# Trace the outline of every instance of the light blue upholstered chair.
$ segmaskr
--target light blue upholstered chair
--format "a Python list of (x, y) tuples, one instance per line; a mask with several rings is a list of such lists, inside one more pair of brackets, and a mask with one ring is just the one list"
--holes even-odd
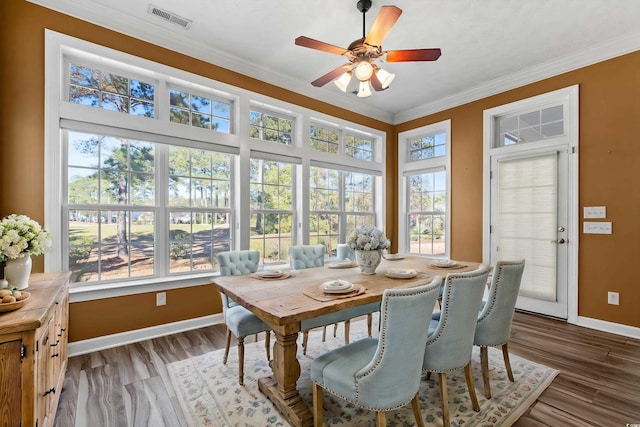
[[(224, 319), (228, 330), (225, 351), (222, 364), (226, 364), (230, 348), (231, 334), (235, 336), (237, 340), (239, 369), (239, 384), (243, 386), (244, 366), (244, 340), (246, 336), (262, 332), (266, 332), (265, 343), (267, 359), (270, 360), (270, 328), (261, 320), (247, 309), (239, 305), (225, 295), (221, 293)], [(260, 258), (259, 251), (255, 250), (244, 250), (232, 252), (221, 252), (215, 255), (220, 268), (220, 276), (231, 276), (248, 274), (256, 272), (258, 268)]]
[(315, 426), (322, 426), (323, 410), (323, 389), (357, 406), (376, 411), (376, 426), (386, 426), (385, 412), (397, 409), (411, 402), (415, 418), (419, 426), (424, 426), (419, 406), (418, 394), (423, 351), (427, 340), (428, 326), (442, 280), (439, 275), (431, 283), (407, 289), (393, 288), (384, 291), (381, 306), (381, 325), (379, 338), (366, 338), (328, 352), (316, 358), (311, 364), (311, 377), (313, 381), (313, 409)]
[(449, 273), (445, 279), (441, 311), (433, 314), (429, 329), (429, 334), (425, 349), (422, 369), (428, 372), (427, 379), (431, 372), (437, 372), (439, 384), (443, 421), (443, 426), (450, 426), (450, 421), (448, 407), (446, 373), (457, 369), (464, 368), (467, 385), (473, 408), (476, 412), (480, 410), (476, 395), (471, 368), (471, 359), (474, 335), (478, 314), (490, 269), (485, 265), (481, 265), (477, 270), (465, 273)]
[[(325, 339), (326, 333), (326, 326), (344, 321), (345, 323), (345, 344), (349, 344), (349, 339), (350, 319), (379, 310), (379, 303), (373, 303), (365, 305), (351, 308), (301, 321), (301, 329), (303, 333), (303, 354), (306, 354), (308, 339), (308, 334), (311, 329), (323, 327), (323, 340)], [(291, 269), (295, 270), (324, 266), (324, 259), (325, 249), (324, 245), (303, 245), (301, 246), (292, 246), (289, 251), (289, 256)], [(368, 321), (368, 333), (371, 337), (371, 319), (369, 316)]]
[(485, 398), (491, 398), (488, 362), (488, 346), (501, 346), (506, 370), (510, 381), (514, 381), (509, 359), (508, 344), (513, 316), (525, 265), (525, 259), (515, 261), (498, 261), (495, 267), (487, 300), (480, 311), (474, 337), (474, 345), (480, 346), (480, 352), (484, 389)]

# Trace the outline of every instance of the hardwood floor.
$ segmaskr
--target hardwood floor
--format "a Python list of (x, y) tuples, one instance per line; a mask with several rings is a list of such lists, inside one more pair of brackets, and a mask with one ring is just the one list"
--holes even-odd
[[(567, 324), (557, 320), (525, 313), (516, 313), (513, 323), (510, 352), (560, 370), (560, 374), (515, 425), (520, 427), (539, 426), (624, 426), (628, 423), (640, 423), (640, 341)], [(226, 333), (225, 325), (218, 325), (70, 358), (55, 424), (59, 427), (163, 426), (174, 427), (186, 425), (167, 376), (165, 364), (224, 348)]]

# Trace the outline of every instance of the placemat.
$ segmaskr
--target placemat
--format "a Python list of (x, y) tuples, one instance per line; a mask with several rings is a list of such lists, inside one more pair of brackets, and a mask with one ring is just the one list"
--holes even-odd
[(347, 298), (359, 295), (365, 293), (367, 289), (364, 285), (358, 284), (354, 284), (355, 289), (350, 292), (342, 294), (331, 294), (325, 293), (322, 287), (322, 284), (317, 284), (307, 287), (303, 292), (303, 294), (315, 300), (324, 302), (333, 300), (338, 299)]
[(273, 277), (266, 277), (262, 276), (258, 273), (253, 273), (249, 275), (252, 277), (261, 280), (280, 280), (285, 279), (291, 276), (293, 272), (289, 271), (283, 271), (283, 273), (281, 276)]

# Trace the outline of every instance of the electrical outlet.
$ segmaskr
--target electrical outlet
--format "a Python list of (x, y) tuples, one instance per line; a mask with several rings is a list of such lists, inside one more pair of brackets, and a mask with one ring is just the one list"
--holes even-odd
[(161, 292), (156, 294), (156, 306), (161, 306), (166, 305), (166, 292)]
[(619, 293), (617, 292), (608, 292), (608, 304), (613, 305), (619, 305)]

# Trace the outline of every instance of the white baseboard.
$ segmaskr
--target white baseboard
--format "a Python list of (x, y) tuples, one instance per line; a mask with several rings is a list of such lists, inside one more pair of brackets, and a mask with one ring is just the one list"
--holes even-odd
[(640, 328), (636, 327), (619, 324), (586, 317), (579, 316), (576, 324), (580, 326), (602, 331), (633, 338), (640, 339)]
[(222, 313), (208, 316), (207, 316), (140, 329), (74, 342), (69, 343), (68, 348), (69, 357), (75, 356), (141, 341), (167, 335), (222, 323), (224, 322)]

